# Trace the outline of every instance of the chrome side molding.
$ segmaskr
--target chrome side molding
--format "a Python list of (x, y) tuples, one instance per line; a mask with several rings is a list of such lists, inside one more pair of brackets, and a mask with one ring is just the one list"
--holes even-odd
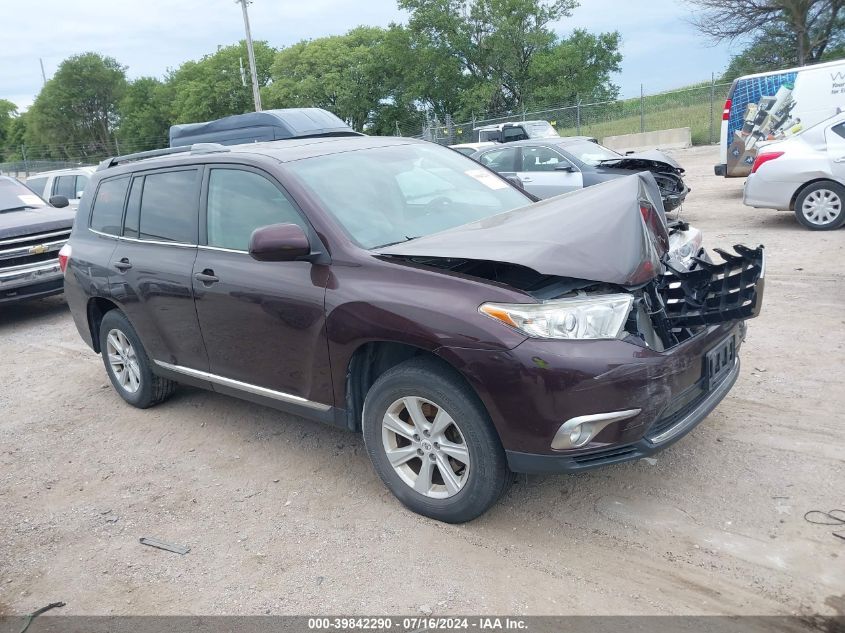
[(319, 403), (294, 395), (243, 382), (206, 372), (156, 360), (155, 364), (167, 370), (204, 380), (217, 384), (250, 393), (322, 411), (327, 411), (331, 409), (331, 405)]

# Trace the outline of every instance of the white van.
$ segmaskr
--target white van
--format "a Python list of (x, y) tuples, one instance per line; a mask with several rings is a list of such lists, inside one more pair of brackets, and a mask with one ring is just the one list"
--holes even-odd
[(845, 109), (845, 59), (808, 66), (744, 76), (733, 80), (723, 111), (720, 144), (720, 163), (714, 166), (715, 175), (729, 177), (743, 177), (749, 175), (761, 142), (787, 138), (836, 114)]

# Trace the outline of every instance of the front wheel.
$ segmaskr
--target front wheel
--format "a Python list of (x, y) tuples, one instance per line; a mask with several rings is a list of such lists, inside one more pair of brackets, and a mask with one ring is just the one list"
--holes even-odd
[(500, 441), (485, 410), (475, 395), (460, 377), (436, 361), (428, 359), (412, 359), (385, 372), (373, 385), (365, 400), (363, 420), (364, 443), (375, 469), (385, 484), (402, 503), (414, 512), (449, 523), (459, 523), (474, 519), (492, 506), (504, 492), (512, 479)]
[(822, 181), (806, 187), (796, 198), (794, 210), (798, 222), (807, 228), (813, 230), (832, 230), (837, 229), (845, 223), (845, 187), (837, 183), (826, 181)]

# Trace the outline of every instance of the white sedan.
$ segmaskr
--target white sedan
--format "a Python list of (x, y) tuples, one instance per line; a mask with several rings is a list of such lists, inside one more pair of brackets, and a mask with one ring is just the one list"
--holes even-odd
[(794, 211), (798, 222), (810, 230), (828, 230), (840, 228), (845, 221), (845, 112), (842, 112), (792, 137), (761, 146), (749, 176), (745, 184), (743, 201), (747, 206)]

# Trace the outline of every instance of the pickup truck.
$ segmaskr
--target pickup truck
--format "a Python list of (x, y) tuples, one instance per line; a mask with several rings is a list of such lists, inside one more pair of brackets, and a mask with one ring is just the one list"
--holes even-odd
[(59, 263), (59, 251), (69, 237), (75, 219), (75, 210), (69, 208), (69, 200), (63, 196), (51, 196), (49, 204), (23, 184), (10, 176), (0, 176), (0, 305), (58, 294), (63, 291), (63, 276)]

